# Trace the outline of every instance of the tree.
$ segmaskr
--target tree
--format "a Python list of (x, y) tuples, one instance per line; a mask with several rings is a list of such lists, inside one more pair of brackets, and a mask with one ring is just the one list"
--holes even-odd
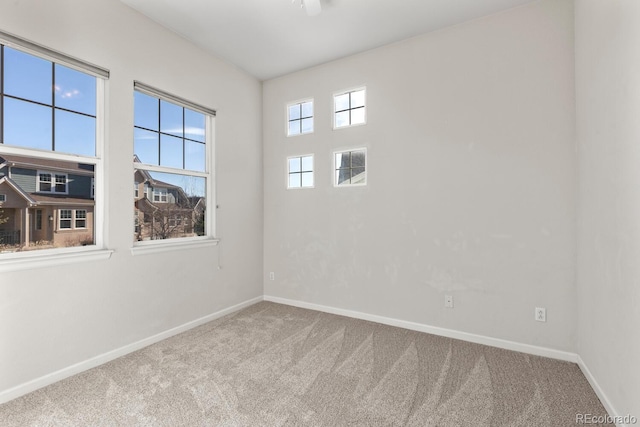
[(9, 217), (4, 215), (4, 212), (1, 208), (0, 210), (0, 225), (1, 225), (9, 221)]

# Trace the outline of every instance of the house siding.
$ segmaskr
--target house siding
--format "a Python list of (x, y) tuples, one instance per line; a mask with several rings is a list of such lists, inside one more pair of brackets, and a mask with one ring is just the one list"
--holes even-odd
[(32, 193), (36, 192), (36, 179), (37, 171), (29, 169), (19, 168), (14, 167), (11, 171), (11, 178), (24, 192), (28, 193)]

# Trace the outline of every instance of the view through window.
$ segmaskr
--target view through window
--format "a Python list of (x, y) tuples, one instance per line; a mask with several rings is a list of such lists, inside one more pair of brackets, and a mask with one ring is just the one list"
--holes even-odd
[(211, 138), (207, 133), (207, 121), (211, 120), (215, 112), (188, 105), (163, 92), (137, 84), (135, 93), (134, 140), (134, 218), (133, 239), (137, 242), (206, 236), (212, 233), (206, 219), (208, 186), (212, 185), (207, 159)]
[(39, 249), (52, 249), (96, 244), (96, 205), (93, 186), (96, 169), (102, 165), (97, 149), (99, 106), (102, 96), (100, 78), (87, 72), (0, 43), (0, 191), (4, 196), (0, 201), (0, 253), (22, 252)]

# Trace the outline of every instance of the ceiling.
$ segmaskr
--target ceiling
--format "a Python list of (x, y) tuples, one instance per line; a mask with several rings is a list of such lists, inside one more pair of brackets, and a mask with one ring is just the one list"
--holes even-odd
[(533, 0), (320, 0), (322, 12), (315, 16), (308, 16), (305, 9), (300, 7), (301, 0), (260, 0), (120, 0), (124, 3), (210, 52), (238, 66), (261, 80), (266, 80), (424, 33), (494, 13), (526, 3)]

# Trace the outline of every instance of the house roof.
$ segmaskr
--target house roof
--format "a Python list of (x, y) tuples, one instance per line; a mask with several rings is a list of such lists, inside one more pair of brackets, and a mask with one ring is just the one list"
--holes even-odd
[(8, 177), (4, 177), (0, 178), (0, 184), (6, 183), (9, 187), (10, 187), (19, 195), (26, 200), (29, 204), (34, 205), (37, 203), (32, 196), (25, 192), (12, 180)]
[(77, 174), (92, 176), (94, 175), (94, 165), (82, 163), (55, 160), (30, 157), (26, 157), (3, 154), (0, 157), (0, 165), (5, 164), (11, 167), (17, 166), (32, 169), (45, 169), (53, 171), (70, 172)]

